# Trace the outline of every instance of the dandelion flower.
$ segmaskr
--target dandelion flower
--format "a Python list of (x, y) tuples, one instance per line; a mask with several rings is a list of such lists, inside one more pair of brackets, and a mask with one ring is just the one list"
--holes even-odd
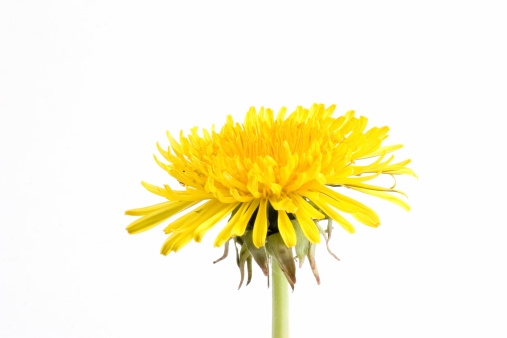
[[(156, 144), (167, 164), (155, 157), (157, 164), (183, 186), (182, 190), (173, 190), (167, 184), (162, 187), (141, 182), (147, 190), (166, 199), (163, 203), (127, 211), (126, 215), (141, 216), (126, 228), (131, 235), (144, 232), (181, 213), (179, 218), (173, 219), (165, 228), (165, 233), (169, 235), (161, 249), (163, 255), (178, 251), (192, 240), (200, 242), (205, 234), (220, 221), (232, 215), (215, 239), (214, 246), (221, 246), (233, 238), (245, 247), (245, 253), (237, 260), (251, 264), (252, 256), (265, 272), (266, 264), (261, 256), (254, 253), (259, 250), (273, 252), (275, 247), (295, 248), (301, 262), (307, 255), (313, 268), (311, 248), (324, 237), (327, 243), (332, 219), (351, 234), (355, 231), (349, 216), (367, 226), (376, 227), (381, 223), (376, 211), (342, 193), (345, 187), (392, 202), (406, 210), (410, 209), (407, 203), (392, 194), (400, 191), (371, 184), (372, 180), (382, 175), (416, 175), (406, 166), (411, 160), (393, 163), (393, 156), (387, 155), (403, 145), (381, 146), (387, 135), (389, 127), (374, 127), (366, 131), (367, 121), (365, 117), (355, 117), (354, 110), (333, 118), (334, 105), (327, 108), (321, 104), (313, 104), (309, 110), (299, 107), (288, 117), (284, 106), (275, 117), (272, 110), (250, 108), (243, 123), (236, 123), (230, 115), (219, 132), (203, 129), (201, 135), (195, 126), (188, 136), (180, 135), (179, 142), (167, 133), (170, 146), (167, 150)], [(330, 222), (325, 232), (317, 221), (324, 219)], [(288, 262), (284, 269), (293, 269)], [(287, 275), (292, 275), (291, 271), (283, 271)], [(284, 257), (274, 257), (281, 262)], [(363, 159), (371, 159), (363, 164)]]

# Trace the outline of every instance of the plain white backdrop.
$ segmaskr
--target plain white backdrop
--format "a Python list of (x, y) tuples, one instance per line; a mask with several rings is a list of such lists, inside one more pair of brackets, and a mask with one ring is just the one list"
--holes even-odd
[(176, 183), (152, 161), (157, 141), (166, 146), (165, 130), (175, 134), (195, 126), (222, 126), (228, 113), (241, 122), (249, 106), (293, 109), (314, 103), (337, 104), (336, 116), (352, 109), (369, 118), (369, 126), (390, 126), (391, 133), (385, 144), (403, 143), (406, 147), (395, 154), (397, 159), (411, 158), (419, 179), (400, 177), (397, 186), (408, 194), (412, 212), (365, 195), (360, 200), (377, 210), (383, 223), (377, 230), (358, 225), (353, 236), (337, 228), (331, 246), (342, 261), (337, 263), (322, 247), (316, 252), (322, 283), (317, 286), (307, 263), (297, 272), (296, 290), (291, 296), (291, 337), (507, 337), (506, 244), (505, 124), (507, 83), (506, 14), (502, 1), (219, 2), (119, 1), (1, 1), (0, 6), (0, 337), (270, 337), (271, 304), (265, 278), (256, 266), (252, 283), (238, 291), (239, 275), (233, 256), (217, 265), (211, 263), (223, 253), (212, 245), (221, 223), (199, 244), (191, 243), (178, 253), (163, 257), (158, 252), (165, 238), (161, 227), (130, 237), (124, 228), (134, 219), (124, 215), (124, 210), (162, 202), (139, 185), (142, 180), (155, 184)]

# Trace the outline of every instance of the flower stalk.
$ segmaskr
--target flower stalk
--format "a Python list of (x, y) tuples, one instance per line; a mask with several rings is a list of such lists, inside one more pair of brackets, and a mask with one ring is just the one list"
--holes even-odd
[(289, 338), (289, 284), (283, 272), (275, 259), (272, 259), (272, 338)]
[[(417, 177), (411, 169), (406, 167), (410, 160), (394, 163), (391, 153), (401, 148), (402, 144), (382, 146), (389, 130), (387, 126), (366, 130), (367, 119), (350, 111), (339, 117), (333, 117), (335, 104), (326, 108), (323, 104), (314, 104), (308, 109), (299, 106), (291, 115), (286, 116), (287, 109), (283, 106), (275, 117), (273, 110), (262, 107), (258, 113), (253, 106), (248, 112), (242, 124), (235, 122), (230, 114), (220, 131), (193, 128), (187, 137), (180, 133), (179, 142), (168, 133), (169, 148), (156, 145), (167, 164), (155, 157), (157, 164), (185, 188), (174, 190), (168, 185), (158, 186), (142, 182), (143, 186), (152, 193), (168, 199), (164, 202), (126, 211), (126, 215), (140, 217), (126, 227), (130, 234), (142, 233), (172, 218), (163, 231), (168, 235), (160, 251), (163, 256), (178, 251), (191, 241), (200, 242), (208, 231), (230, 215), (229, 221), (223, 226), (214, 242), (215, 247), (224, 246), (224, 254), (215, 263), (227, 257), (230, 243), (234, 243), (237, 264), (241, 275), (239, 287), (251, 282), (253, 262), (257, 263), (270, 284), (269, 269), (270, 261), (272, 268), (272, 338), (289, 338), (289, 285), (293, 291), (296, 280), (295, 257), (301, 268), (306, 258), (319, 285), (320, 279), (315, 258), (315, 249), (322, 236), (330, 254), (339, 260), (329, 249), (333, 221), (350, 233), (355, 233), (354, 226), (342, 215), (347, 214), (362, 224), (373, 227), (380, 226), (380, 218), (374, 210), (354, 199), (343, 194), (349, 189), (386, 200), (410, 211), (409, 205), (393, 194), (407, 195), (393, 187), (376, 186), (372, 181), (381, 175), (409, 175)], [(319, 220), (328, 220), (326, 230), (319, 224)]]

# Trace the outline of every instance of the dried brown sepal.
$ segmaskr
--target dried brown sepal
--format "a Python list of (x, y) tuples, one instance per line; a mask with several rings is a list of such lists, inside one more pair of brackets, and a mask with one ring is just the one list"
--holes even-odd
[(339, 261), (341, 260), (330, 250), (329, 244), (329, 240), (330, 241), (333, 228), (332, 223), (332, 219), (328, 217), (326, 218), (328, 221), (327, 229), (327, 233), (326, 246), (329, 253), (330, 254), (336, 259)]
[(320, 225), (318, 220), (314, 220), (314, 222), (318, 228), (321, 235), (325, 238), (327, 250), (333, 257), (339, 261), (341, 260), (330, 250), (329, 246), (329, 242), (333, 228), (332, 225), (332, 218), (329, 217), (326, 213), (316, 206), (313, 202), (308, 200), (307, 202), (313, 206), (315, 208), (325, 215), (328, 222), (327, 226), (327, 230), (325, 232), (323, 229)]
[(310, 249), (308, 255), (309, 260), (312, 271), (316, 279), (318, 285), (320, 285), (320, 276), (317, 267), (315, 258), (316, 244), (312, 244), (310, 247)]
[(317, 220), (313, 220), (316, 225), (319, 231), (324, 238), (326, 242), (326, 246), (328, 251), (333, 257), (339, 261), (341, 260), (330, 250), (329, 245), (330, 234), (333, 228), (332, 227), (332, 220), (329, 218), (325, 218), (328, 219), (328, 224), (327, 231), (324, 231)]

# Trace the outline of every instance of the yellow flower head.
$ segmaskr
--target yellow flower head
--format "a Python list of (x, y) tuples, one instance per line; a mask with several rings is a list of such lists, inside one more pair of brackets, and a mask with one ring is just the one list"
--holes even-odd
[[(155, 159), (159, 165), (184, 186), (183, 190), (173, 190), (167, 185), (160, 187), (143, 182), (143, 186), (152, 193), (165, 197), (168, 201), (152, 206), (127, 211), (126, 215), (143, 216), (126, 227), (130, 234), (143, 232), (192, 207), (197, 206), (171, 222), (164, 230), (169, 236), (160, 250), (165, 255), (180, 249), (192, 240), (200, 242), (206, 232), (227, 216), (232, 215), (215, 240), (215, 246), (220, 246), (233, 237), (242, 236), (251, 228), (251, 240), (256, 249), (264, 247), (268, 235), (278, 232), (286, 247), (294, 247), (300, 239), (319, 244), (321, 235), (326, 235), (315, 220), (327, 218), (335, 221), (350, 233), (354, 232), (353, 225), (343, 216), (348, 214), (364, 225), (376, 227), (381, 223), (375, 211), (361, 203), (336, 191), (346, 187), (385, 199), (409, 210), (409, 205), (390, 193), (399, 191), (372, 185), (367, 182), (383, 174), (406, 174), (415, 176), (412, 170), (405, 167), (411, 160), (392, 164), (393, 156), (386, 158), (386, 154), (399, 149), (403, 145), (381, 146), (382, 141), (387, 137), (388, 127), (366, 129), (367, 119), (363, 117), (355, 118), (353, 110), (337, 118), (332, 117), (335, 106), (314, 105), (309, 110), (299, 107), (286, 118), (286, 107), (280, 109), (275, 119), (272, 109), (261, 108), (258, 113), (253, 106), (247, 113), (243, 124), (235, 123), (230, 115), (220, 132), (202, 130), (202, 137), (195, 126), (186, 138), (181, 132), (179, 143), (167, 132), (170, 146), (167, 150), (157, 146), (168, 164)], [(375, 157), (370, 163), (360, 165), (358, 160)]]

